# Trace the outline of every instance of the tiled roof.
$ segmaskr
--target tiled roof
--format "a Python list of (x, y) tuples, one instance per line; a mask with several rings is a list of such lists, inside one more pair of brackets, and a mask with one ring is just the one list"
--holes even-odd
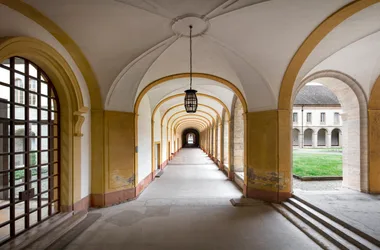
[(338, 99), (334, 93), (327, 88), (322, 85), (305, 85), (298, 93), (294, 102), (295, 105), (340, 105), (340, 103)]

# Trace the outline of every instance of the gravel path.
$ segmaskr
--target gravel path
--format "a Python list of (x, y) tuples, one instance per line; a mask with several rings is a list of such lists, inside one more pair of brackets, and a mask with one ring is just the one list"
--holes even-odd
[(335, 181), (303, 181), (293, 178), (293, 189), (298, 189), (307, 191), (326, 190), (337, 190), (341, 188), (342, 186), (342, 182), (341, 180)]

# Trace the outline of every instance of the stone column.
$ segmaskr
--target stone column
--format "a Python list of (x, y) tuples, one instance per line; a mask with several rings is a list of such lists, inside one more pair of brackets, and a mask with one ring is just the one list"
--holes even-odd
[(317, 148), (318, 144), (318, 132), (313, 132), (312, 137), (312, 146), (313, 148)]
[(331, 148), (331, 133), (328, 133), (327, 131), (326, 136), (326, 146), (327, 148)]
[(247, 174), (245, 177), (247, 181), (246, 196), (249, 198), (259, 199), (271, 202), (280, 202), (285, 200), (291, 196), (291, 144), (289, 143), (291, 139), (290, 122), (290, 113), (288, 110), (284, 111), (279, 111), (276, 110), (272, 111), (252, 112), (247, 114), (247, 148), (248, 152), (247, 157)]

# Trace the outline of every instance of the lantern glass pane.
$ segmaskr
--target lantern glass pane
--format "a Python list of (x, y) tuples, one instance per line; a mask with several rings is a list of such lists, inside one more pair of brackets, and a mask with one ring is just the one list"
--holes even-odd
[(185, 92), (186, 94), (184, 99), (184, 103), (185, 109), (187, 113), (195, 113), (197, 109), (198, 102), (196, 94), (197, 91), (195, 90), (186, 90)]

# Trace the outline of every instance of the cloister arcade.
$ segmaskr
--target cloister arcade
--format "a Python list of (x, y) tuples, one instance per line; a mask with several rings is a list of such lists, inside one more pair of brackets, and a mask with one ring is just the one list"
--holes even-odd
[[(89, 207), (98, 208), (109, 207), (138, 198), (185, 148), (199, 148), (210, 158), (227, 180), (237, 183), (243, 197), (280, 204), (293, 196), (292, 148), (343, 148), (343, 186), (359, 192), (374, 195), (380, 193), (380, 0), (311, 1), (276, 0), (212, 1), (141, 1), (135, 0), (89, 1), (0, 0), (0, 144), (0, 175), (0, 244), (6, 243), (56, 214), (88, 211)], [(292, 128), (293, 103), (300, 90), (310, 82), (321, 84), (335, 94), (341, 105), (342, 127)], [(189, 86), (189, 25), (194, 25), (193, 88), (197, 90), (198, 108), (196, 113), (187, 113), (184, 107), (184, 92)], [(15, 110), (23, 110), (21, 119)], [(25, 132), (33, 125), (33, 133)], [(18, 155), (23, 155), (19, 165)]]
[[(316, 132), (309, 128), (306, 128), (303, 133), (303, 139), (299, 129), (295, 128), (292, 133), (293, 139), (293, 147), (321, 147), (342, 147), (342, 131), (338, 128), (326, 129), (322, 128)], [(302, 142), (304, 143), (302, 146)]]

